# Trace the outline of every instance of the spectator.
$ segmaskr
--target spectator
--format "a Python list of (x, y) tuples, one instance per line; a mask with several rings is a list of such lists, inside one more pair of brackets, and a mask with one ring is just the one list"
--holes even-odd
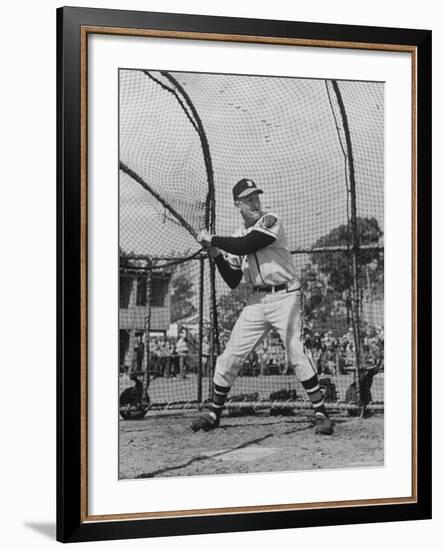
[(333, 335), (333, 333), (330, 329), (325, 335), (323, 340), (323, 344), (325, 351), (334, 351), (336, 347), (337, 342)]
[(345, 374), (345, 357), (347, 342), (345, 335), (343, 335), (338, 339), (337, 344), (337, 363), (338, 373), (341, 374)]
[(171, 352), (170, 362), (171, 364), (171, 375), (172, 379), (176, 379), (177, 376), (179, 372), (179, 359), (176, 346), (177, 343), (175, 339), (171, 338), (170, 341), (170, 345), (172, 349)]
[(280, 340), (279, 336), (272, 333), (270, 341), (268, 346), (267, 353), (268, 357), (266, 369), (268, 374), (282, 374), (284, 367), (285, 362), (284, 359), (284, 349)]
[(268, 359), (267, 353), (266, 348), (267, 350), (267, 346), (265, 340), (258, 345), (257, 350), (257, 358), (258, 362), (259, 374), (264, 374), (265, 367)]
[(174, 344), (172, 339), (168, 338), (165, 342), (165, 355), (164, 362), (165, 360), (164, 376), (169, 379), (172, 375), (173, 366)]
[(318, 351), (322, 350), (321, 349), (321, 338), (319, 333), (317, 332), (314, 334), (312, 348)]
[(314, 338), (309, 328), (305, 328), (303, 332), (303, 340), (305, 348), (305, 349), (309, 349), (312, 350), (314, 343)]
[(187, 341), (187, 333), (185, 329), (180, 330), (179, 338), (176, 344), (176, 351), (178, 356), (179, 366), (179, 375), (184, 379), (188, 376), (186, 376), (188, 365), (188, 353), (189, 351)]
[(159, 350), (159, 346), (158, 339), (154, 338), (150, 343), (149, 351), (150, 361), (149, 369), (151, 374), (155, 375), (153, 376), (158, 376), (159, 362), (159, 356), (158, 354)]
[(354, 368), (355, 360), (355, 347), (353, 327), (349, 327), (347, 334), (345, 335), (346, 341), (345, 362), (346, 368)]
[(209, 341), (207, 336), (204, 336), (202, 342), (202, 376), (206, 377), (209, 376), (209, 356), (210, 350)]
[(223, 351), (229, 339), (229, 334), (225, 332), (224, 331), (220, 337), (220, 343), (221, 351)]
[(379, 366), (382, 360), (383, 352), (383, 343), (380, 337), (380, 333), (377, 329), (380, 327), (374, 327), (370, 332), (366, 339), (366, 361), (367, 365), (371, 367)]
[(260, 373), (258, 363), (258, 355), (256, 351), (252, 350), (247, 357), (244, 363), (239, 372), (239, 376), (256, 376)]
[(311, 339), (311, 350), (312, 356), (317, 372), (319, 372), (320, 355), (322, 343), (321, 342), (320, 334), (316, 331)]
[(163, 377), (165, 374), (167, 358), (167, 354), (166, 343), (165, 337), (162, 337), (158, 342), (157, 346), (158, 376)]
[(137, 372), (141, 372), (143, 370), (144, 352), (144, 343), (140, 340), (135, 344), (134, 351), (134, 352), (132, 360), (132, 370)]
[(354, 335), (353, 328), (351, 327), (349, 327), (347, 332), (344, 336), (344, 338), (346, 342), (346, 348), (349, 343), (354, 342)]

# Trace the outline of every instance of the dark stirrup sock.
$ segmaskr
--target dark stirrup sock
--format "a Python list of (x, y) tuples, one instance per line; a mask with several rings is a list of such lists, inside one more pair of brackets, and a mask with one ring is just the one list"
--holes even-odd
[(311, 401), (313, 409), (315, 413), (323, 416), (328, 417), (328, 414), (324, 405), (323, 395), (321, 391), (318, 378), (316, 374), (308, 380), (302, 382), (302, 384), (305, 389), (308, 396)]
[(213, 399), (212, 403), (209, 408), (210, 412), (214, 414), (217, 420), (219, 418), (224, 407), (228, 394), (230, 390), (230, 387), (226, 387), (220, 386), (214, 383), (213, 388)]

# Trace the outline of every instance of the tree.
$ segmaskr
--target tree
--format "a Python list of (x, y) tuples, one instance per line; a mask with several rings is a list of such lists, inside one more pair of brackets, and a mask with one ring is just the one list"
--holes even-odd
[(170, 301), (171, 307), (171, 322), (176, 322), (176, 321), (189, 316), (195, 313), (196, 309), (192, 302), (192, 298), (194, 297), (193, 283), (185, 274), (181, 273), (174, 277), (171, 283), (171, 297)]
[[(328, 285), (340, 294), (349, 290), (352, 285), (352, 267), (351, 252), (321, 252), (311, 254), (311, 262), (318, 267), (319, 271), (327, 277)], [(371, 264), (373, 279), (379, 292), (383, 286), (383, 255), (379, 250), (361, 249), (358, 253), (358, 265), (362, 284), (366, 276), (366, 266)], [(383, 234), (376, 218), (357, 218), (357, 230), (359, 245), (377, 244)], [(333, 229), (326, 235), (322, 237), (314, 244), (314, 248), (320, 248), (338, 246), (347, 246), (352, 247), (351, 229), (349, 224), (344, 224)]]
[(343, 301), (341, 295), (334, 290), (328, 283), (327, 277), (319, 271), (318, 267), (308, 262), (301, 271), (300, 278), (304, 291), (304, 314), (308, 323), (318, 327), (324, 325), (331, 329), (331, 324), (346, 323), (346, 306)]
[(237, 319), (247, 302), (250, 292), (250, 287), (245, 283), (240, 283), (240, 285), (226, 294), (220, 297), (218, 301), (218, 319), (220, 327), (225, 330), (232, 330), (233, 327)]
[(133, 257), (137, 255), (133, 252), (129, 252), (125, 251), (122, 247), (119, 247), (119, 253), (120, 267), (123, 268), (132, 268), (141, 265), (140, 260), (135, 260)]

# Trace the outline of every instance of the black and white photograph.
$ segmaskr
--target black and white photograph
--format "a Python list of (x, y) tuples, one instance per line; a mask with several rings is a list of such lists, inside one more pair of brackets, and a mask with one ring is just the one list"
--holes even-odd
[(381, 468), (385, 465), (384, 310), (385, 82), (244, 74), (201, 73), (127, 67), (118, 70), (119, 342), (115, 371), (118, 382), (119, 447), (118, 464), (119, 480), (153, 478), (345, 469)]

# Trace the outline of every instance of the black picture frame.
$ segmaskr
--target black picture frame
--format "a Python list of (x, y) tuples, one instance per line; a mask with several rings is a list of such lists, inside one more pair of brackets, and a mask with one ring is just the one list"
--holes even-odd
[[(220, 17), (68, 7), (57, 9), (57, 332), (57, 541), (68, 542), (210, 533), (426, 519), (431, 517), (431, 209), (431, 31), (423, 30)], [(87, 159), (85, 143), (86, 132), (83, 62), (87, 57), (84, 40), (93, 27), (118, 34), (118, 29), (160, 32), (167, 36), (199, 38), (196, 33), (206, 40), (240, 40), (246, 36), (251, 41), (286, 42), (327, 47), (343, 47), (410, 51), (414, 59), (415, 79), (413, 90), (415, 96), (413, 138), (415, 155), (413, 173), (413, 261), (414, 267), (412, 296), (413, 310), (413, 356), (417, 366), (414, 377), (414, 494), (412, 499), (354, 505), (241, 512), (209, 513), (196, 510), (193, 514), (143, 518), (89, 518), (87, 512), (87, 480), (85, 427), (87, 422), (86, 373), (87, 327), (86, 323), (87, 293), (87, 258), (85, 246), (87, 235), (87, 189), (86, 185)]]

